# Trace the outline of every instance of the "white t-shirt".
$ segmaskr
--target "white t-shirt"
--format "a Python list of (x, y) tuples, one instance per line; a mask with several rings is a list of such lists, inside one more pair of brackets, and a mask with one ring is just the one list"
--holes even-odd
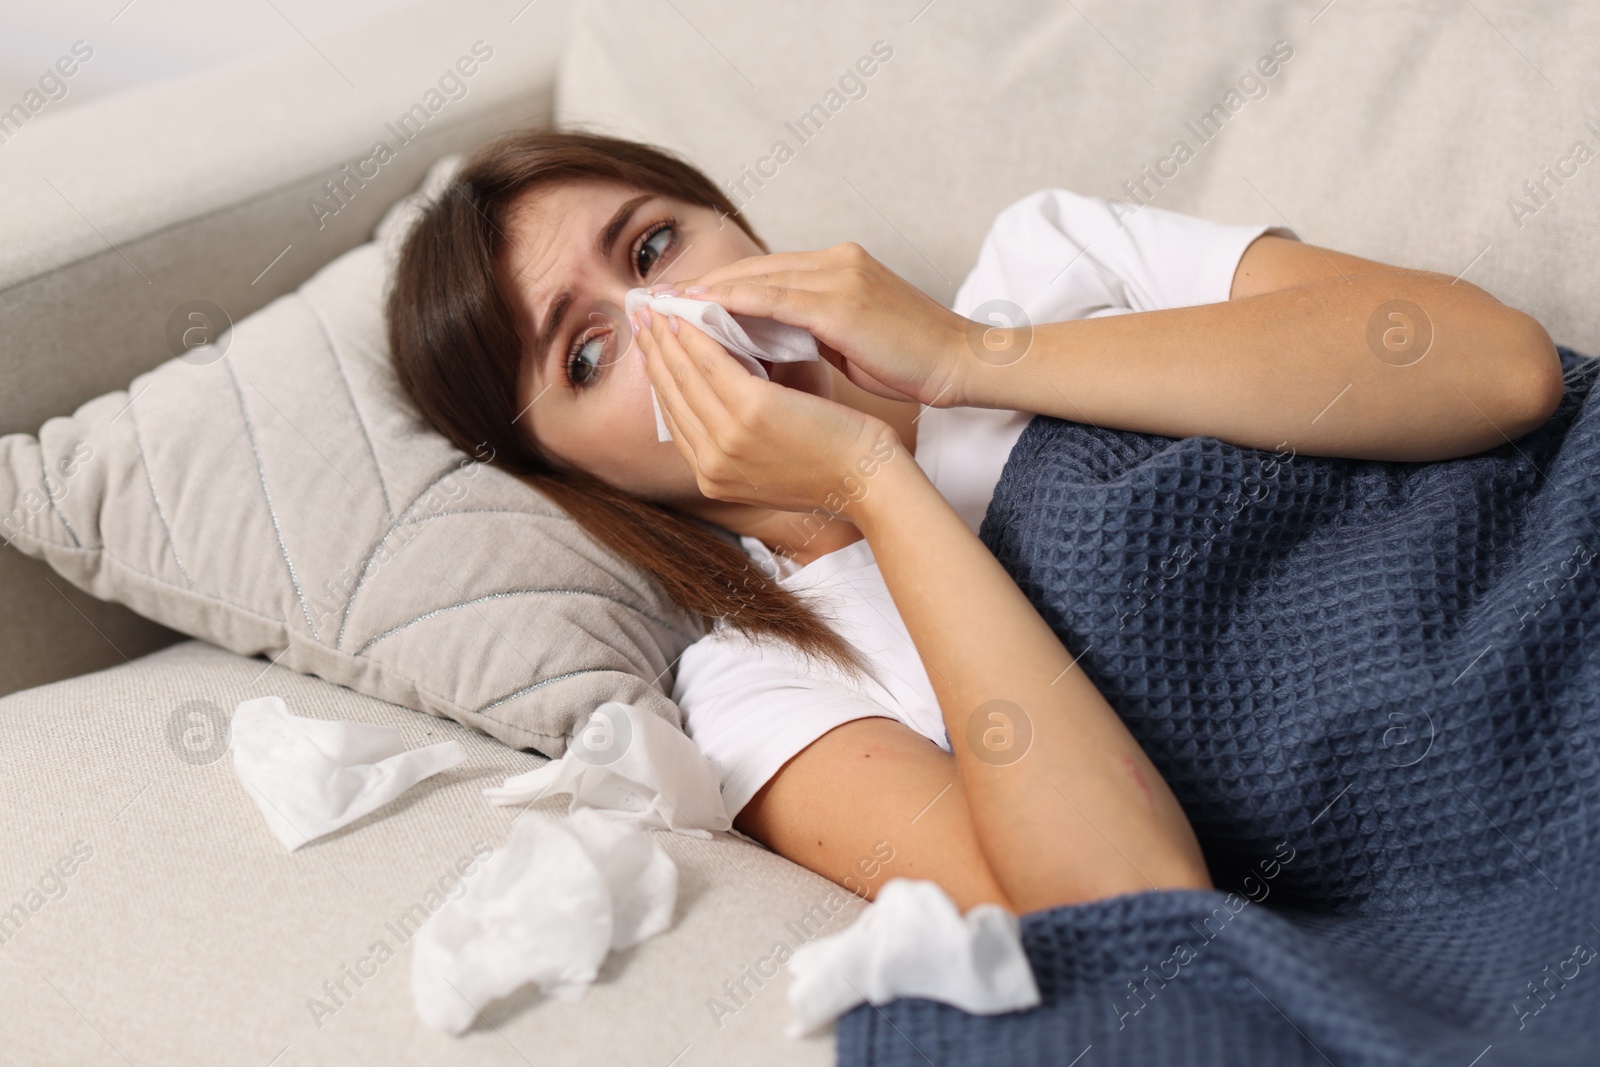
[[(930, 680), (864, 537), (803, 566), (776, 555), (757, 539), (746, 536), (739, 541), (759, 567), (808, 601), (872, 667), (873, 679), (855, 680), (824, 660), (811, 665), (787, 641), (750, 639), (721, 622), (682, 654), (671, 695), (685, 714), (685, 730), (718, 770), (727, 811), (733, 817), (786, 762), (835, 726), (875, 715), (897, 720), (949, 751), (943, 720)], [(1012, 301), (1034, 324), (1226, 301), (1245, 247), (1266, 231), (1300, 239), (1290, 228), (1223, 224), (1149, 206), (1138, 208), (1060, 189), (1044, 189), (1011, 204), (997, 216), (951, 307), (967, 318), (990, 299)], [(1025, 412), (959, 407), (922, 409), (917, 426), (914, 460), (976, 533), (1011, 449), (1033, 415)]]

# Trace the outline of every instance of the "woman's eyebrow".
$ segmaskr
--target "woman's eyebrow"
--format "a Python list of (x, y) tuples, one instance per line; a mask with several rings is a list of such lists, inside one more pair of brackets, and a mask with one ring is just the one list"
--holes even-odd
[[(538, 331), (534, 348), (536, 363), (542, 370), (548, 359), (554, 340), (567, 313), (575, 298), (575, 294), (570, 289), (561, 291), (553, 301), (544, 327)], [(646, 193), (625, 201), (597, 235), (596, 249), (602, 259), (609, 259), (616, 240), (639, 206), (654, 198), (655, 194)]]
[(601, 259), (609, 259), (615, 242), (633, 214), (640, 205), (654, 198), (654, 194), (646, 193), (624, 202), (601, 231), (598, 237), (596, 247)]
[(554, 340), (567, 313), (576, 298), (572, 289), (564, 289), (553, 301), (544, 328), (539, 332), (535, 343), (536, 363), (542, 370), (548, 361)]

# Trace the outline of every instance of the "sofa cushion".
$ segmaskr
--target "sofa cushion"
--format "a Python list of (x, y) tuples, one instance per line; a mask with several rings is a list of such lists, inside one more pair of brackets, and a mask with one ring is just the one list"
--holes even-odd
[(626, 0), (585, 0), (574, 12), (557, 82), (556, 120), (659, 143), (684, 154), (724, 188), (775, 251), (858, 242), (907, 279), (948, 304), (999, 209), (1046, 186), (1165, 208), (1226, 222), (1287, 224), (1308, 242), (1403, 266), (1459, 275), (1542, 321), (1555, 340), (1587, 353), (1600, 347), (1600, 121), (1586, 122), (1586, 104), (1600, 89), (1592, 4), (1577, 0), (1484, 11), (1472, 5), (1341, 2), (1291, 10), (1278, 1), (1045, 5), (1032, 0), (863, 4), (837, 0), (779, 7), (690, 0), (641, 7)]
[[(749, 977), (782, 941), (792, 952), (804, 939), (842, 928), (862, 906), (849, 893), (770, 852), (724, 833), (708, 840), (658, 833), (681, 873), (674, 927), (628, 952), (614, 954), (582, 1001), (539, 1001), (525, 990), (491, 1006), (477, 1026), (458, 1039), (426, 1029), (411, 1007), (409, 939), (416, 923), (462, 889), (523, 809), (490, 806), (480, 789), (542, 763), (455, 722), (429, 718), (286, 669), (189, 640), (121, 667), (0, 698), (0, 741), (5, 751), (0, 800), (8, 824), (0, 843), (0, 950), (6, 1062), (45, 1064), (117, 1062), (152, 1063), (182, 1067), (225, 1063), (482, 1065), (533, 1062), (670, 1064), (830, 1064), (831, 1036), (795, 1042), (782, 1035), (789, 1016), (783, 979)], [(228, 718), (240, 700), (281, 694), (293, 714), (395, 726), (409, 747), (456, 739), (469, 760), (412, 788), (392, 803), (291, 854), (274, 838), (235, 773), (226, 747)], [(534, 810), (559, 815), (568, 798), (554, 796)]]
[[(598, 544), (526, 482), (461, 451), (425, 424), (399, 387), (389, 362), (381, 309), (384, 285), (407, 224), (425, 194), (420, 192), (393, 207), (374, 240), (337, 258), (298, 289), (227, 329), (199, 302), (176, 328), (179, 356), (39, 430), (0, 438), (0, 532), (24, 553), (42, 558), (71, 583), (184, 633), (412, 708), (471, 724), (512, 746), (559, 756), (575, 719), (607, 700), (638, 704), (677, 724), (680, 712), (665, 693), (670, 664), (705, 628), (673, 605), (643, 573)], [(441, 189), (458, 160), (452, 155), (429, 172), (430, 193)]]

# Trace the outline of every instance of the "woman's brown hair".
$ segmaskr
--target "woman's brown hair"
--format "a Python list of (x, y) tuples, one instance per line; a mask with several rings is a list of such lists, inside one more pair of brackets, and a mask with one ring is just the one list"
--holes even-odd
[(565, 182), (605, 180), (710, 208), (732, 219), (765, 252), (770, 250), (724, 194), (697, 168), (656, 147), (592, 133), (541, 128), (505, 135), (479, 148), (464, 162), (448, 188), (423, 210), (404, 242), (387, 301), (386, 314), (391, 357), (400, 383), (430, 425), (470, 455), (491, 451), (490, 462), (525, 480), (573, 518), (590, 536), (648, 574), (677, 606), (708, 624), (720, 618), (752, 637), (767, 636), (788, 641), (809, 657), (827, 657), (851, 673), (864, 670), (863, 660), (800, 598), (757, 569), (730, 536), (698, 518), (667, 505), (641, 499), (582, 471), (557, 466), (516, 423), (518, 373), (525, 349), (511, 302), (499, 287), (496, 264), (507, 248), (506, 221), (511, 207), (526, 191)]

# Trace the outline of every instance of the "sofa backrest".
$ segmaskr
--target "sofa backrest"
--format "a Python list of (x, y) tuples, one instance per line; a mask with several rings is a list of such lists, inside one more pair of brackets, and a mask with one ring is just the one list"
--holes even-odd
[(1398, 265), (1459, 275), (1541, 320), (1556, 341), (1594, 355), (1600, 344), (1600, 111), (1600, 23), (1589, 0), (1503, 6), (1427, 2), (1399, 5), (1363, 0), (1287, 5), (1278, 0), (1130, 1), (1084, 5), (1027, 0), (918, 0), (876, 5), (837, 0), (785, 6), (588, 0), (577, 9), (562, 67), (557, 116), (683, 151), (728, 190), (774, 249), (818, 248), (853, 239), (936, 298), (952, 297), (997, 210), (1031, 191), (1051, 186), (1233, 222), (1289, 224), (1309, 242)]
[[(325, 264), (372, 237), (374, 225), (397, 199), (414, 190), (433, 161), (508, 128), (548, 121), (568, 0), (546, 0), (520, 14), (486, 0), (425, 5), (364, 21), (321, 40), (216, 70), (0, 124), (0, 346), (0, 433), (37, 432), (42, 424), (174, 357), (168, 333), (175, 314), (192, 301), (207, 300), (235, 321), (297, 287)], [(48, 566), (0, 548), (0, 694), (122, 662), (181, 637), (117, 605), (96, 601), (50, 573)], [(407, 143), (381, 166), (366, 164), (376, 140), (397, 141), (394, 123)], [(466, 55), (470, 76), (455, 65)]]

